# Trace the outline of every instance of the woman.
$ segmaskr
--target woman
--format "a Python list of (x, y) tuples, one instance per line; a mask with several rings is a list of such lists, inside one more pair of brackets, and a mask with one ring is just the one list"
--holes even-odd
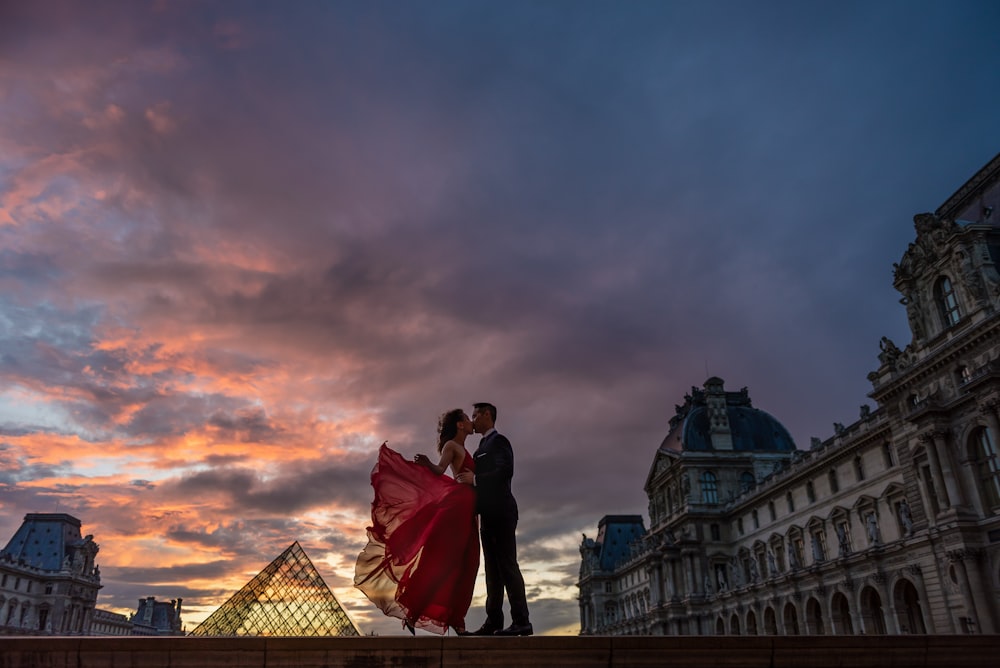
[(465, 616), (470, 606), (479, 564), (480, 547), (475, 509), (475, 490), (471, 485), (461, 484), (444, 474), (450, 466), (453, 477), (464, 471), (474, 472), (474, 460), (463, 445), (473, 429), (470, 419), (460, 408), (444, 413), (439, 422), (438, 465), (419, 453), (411, 463), (385, 444), (380, 447), (378, 460), (370, 477), (376, 495), (372, 504), (372, 526), (367, 529), (369, 543), (357, 559), (355, 585), (387, 615), (400, 618), (411, 634), (416, 627), (442, 635), (450, 628), (460, 633), (465, 631)]

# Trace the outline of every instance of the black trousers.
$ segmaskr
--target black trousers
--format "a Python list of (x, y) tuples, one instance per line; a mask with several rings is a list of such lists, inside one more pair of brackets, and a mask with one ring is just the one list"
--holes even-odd
[(503, 602), (505, 589), (510, 605), (512, 624), (521, 625), (529, 624), (529, 615), (526, 600), (524, 581), (517, 561), (515, 531), (518, 520), (501, 517), (492, 517), (480, 515), (480, 532), (483, 551), (487, 591), (486, 610), (488, 624), (497, 628), (504, 628)]

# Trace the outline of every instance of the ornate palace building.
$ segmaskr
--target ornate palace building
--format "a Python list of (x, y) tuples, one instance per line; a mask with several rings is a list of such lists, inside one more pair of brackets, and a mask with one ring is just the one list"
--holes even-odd
[(1000, 414), (1000, 159), (998, 155), (934, 212), (915, 216), (916, 237), (894, 268), (894, 286), (902, 295), (913, 339), (901, 349), (886, 337), (881, 340), (878, 369), (869, 374), (876, 409), (862, 406), (859, 420), (848, 426), (836, 424), (833, 437), (800, 451), (777, 419), (752, 406), (748, 390), (726, 391), (722, 379), (711, 378), (684, 398), (654, 456), (644, 487), (649, 499), (649, 530), (640, 516), (605, 516), (594, 539), (583, 537), (579, 580), (581, 635), (1000, 633)]
[(20, 527), (0, 554), (0, 634), (31, 635), (85, 635), (90, 633), (98, 592), (101, 587), (100, 571), (94, 561), (99, 548), (90, 535), (81, 536), (81, 522), (76, 518), (63, 513), (49, 514), (27, 514)]

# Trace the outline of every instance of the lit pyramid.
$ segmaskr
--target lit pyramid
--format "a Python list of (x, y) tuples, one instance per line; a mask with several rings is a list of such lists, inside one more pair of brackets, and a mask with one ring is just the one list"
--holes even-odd
[(190, 635), (207, 636), (360, 636), (359, 632), (301, 547), (296, 541), (257, 575), (192, 631)]

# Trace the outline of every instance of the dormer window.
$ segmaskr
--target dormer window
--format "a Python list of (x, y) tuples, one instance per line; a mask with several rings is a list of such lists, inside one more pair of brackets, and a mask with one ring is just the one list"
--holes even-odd
[(935, 295), (942, 320), (945, 328), (953, 326), (959, 322), (960, 318), (960, 314), (958, 304), (953, 287), (948, 277), (941, 277), (938, 281), (935, 288)]

